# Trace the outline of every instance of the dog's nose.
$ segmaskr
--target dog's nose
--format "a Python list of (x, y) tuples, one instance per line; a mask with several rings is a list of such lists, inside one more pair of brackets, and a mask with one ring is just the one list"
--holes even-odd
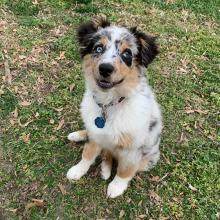
[(105, 77), (105, 78), (110, 76), (112, 74), (114, 70), (114, 68), (111, 64), (107, 63), (103, 63), (99, 65), (99, 72), (101, 76)]

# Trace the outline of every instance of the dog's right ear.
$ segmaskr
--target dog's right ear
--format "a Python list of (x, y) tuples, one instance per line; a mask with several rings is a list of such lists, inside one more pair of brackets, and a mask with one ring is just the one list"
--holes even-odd
[(80, 49), (81, 57), (83, 57), (88, 54), (91, 53), (94, 44), (97, 40), (98, 39), (94, 38), (94, 34), (101, 28), (106, 28), (104, 27), (110, 26), (110, 22), (105, 19), (106, 18), (100, 17), (98, 17), (90, 21), (79, 26), (77, 34), (77, 38), (80, 45)]

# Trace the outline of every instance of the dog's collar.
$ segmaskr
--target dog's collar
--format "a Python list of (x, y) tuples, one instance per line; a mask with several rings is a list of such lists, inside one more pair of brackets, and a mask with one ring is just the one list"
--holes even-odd
[(96, 103), (101, 109), (101, 116), (95, 118), (94, 122), (95, 122), (96, 127), (101, 128), (103, 128), (105, 125), (106, 120), (107, 116), (106, 111), (107, 113), (107, 108), (115, 105), (121, 102), (125, 99), (125, 97), (121, 97), (117, 100), (116, 101), (112, 100), (110, 103), (106, 104), (98, 103), (96, 100), (95, 96), (93, 96), (93, 98)]
[(117, 100), (116, 101), (112, 100), (111, 102), (107, 104), (103, 104), (96, 101), (96, 97), (94, 95), (93, 98), (97, 105), (101, 108), (107, 108), (111, 106), (115, 105), (121, 102), (125, 99), (125, 97), (121, 97)]

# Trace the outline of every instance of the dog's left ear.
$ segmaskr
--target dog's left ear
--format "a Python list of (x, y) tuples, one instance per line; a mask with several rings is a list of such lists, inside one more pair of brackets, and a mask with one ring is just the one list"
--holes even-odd
[(137, 60), (138, 61), (140, 65), (142, 65), (146, 67), (151, 63), (159, 52), (158, 46), (157, 45), (155, 41), (156, 41), (156, 37), (153, 37), (146, 34), (142, 32), (138, 31), (136, 27), (131, 27), (133, 28), (130, 28), (131, 33), (136, 37), (138, 45), (138, 49)]
[(96, 40), (95, 38), (94, 40), (94, 35), (100, 28), (104, 28), (108, 26), (110, 26), (110, 22), (105, 19), (106, 18), (101, 17), (97, 17), (92, 20), (79, 26), (77, 33), (77, 38), (80, 45), (80, 50), (82, 58), (84, 55), (91, 53), (93, 46)]

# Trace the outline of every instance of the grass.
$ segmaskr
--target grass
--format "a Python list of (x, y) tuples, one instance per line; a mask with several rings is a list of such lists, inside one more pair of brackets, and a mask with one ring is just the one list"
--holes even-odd
[[(219, 145), (220, 140), (219, 125), (220, 117), (219, 113), (220, 101), (219, 50), (220, 46), (219, 11), (220, 5), (218, 1), (183, 1), (175, 0), (131, 1), (127, 0), (113, 1), (75, 1), (47, 0), (41, 1), (1, 0), (0, 5), (1, 9), (0, 18), (0, 157), (0, 219), (162, 219), (216, 219), (220, 212)], [(107, 182), (100, 179), (100, 159), (98, 159), (87, 175), (75, 183), (69, 183), (65, 177), (67, 170), (80, 159), (82, 148), (80, 144), (70, 144), (65, 137), (69, 132), (83, 127), (79, 112), (79, 106), (84, 90), (84, 86), (75, 34), (76, 26), (97, 14), (105, 14), (113, 23), (131, 26), (139, 24), (139, 28), (152, 34), (158, 36), (161, 51), (160, 55), (148, 70), (149, 81), (157, 95), (164, 116), (164, 128), (161, 146), (161, 160), (155, 168), (147, 173), (140, 173), (131, 181), (131, 186), (123, 196), (113, 200), (106, 198)], [(74, 90), (69, 91), (74, 83)], [(37, 204), (33, 199), (40, 200)]]

